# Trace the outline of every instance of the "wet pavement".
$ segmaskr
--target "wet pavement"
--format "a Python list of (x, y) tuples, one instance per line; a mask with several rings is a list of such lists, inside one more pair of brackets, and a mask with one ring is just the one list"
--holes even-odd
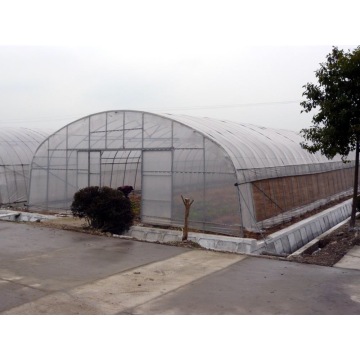
[(0, 221), (0, 314), (7, 314), (360, 314), (360, 270), (324, 267), (242, 255), (190, 249), (48, 228), (28, 224)]

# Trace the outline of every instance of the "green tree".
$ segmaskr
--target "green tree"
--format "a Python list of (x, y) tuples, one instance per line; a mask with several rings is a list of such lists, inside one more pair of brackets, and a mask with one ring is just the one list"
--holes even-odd
[(333, 46), (332, 52), (326, 56), (326, 62), (320, 64), (320, 68), (315, 73), (318, 84), (308, 83), (302, 87), (306, 88), (303, 94), (307, 99), (300, 103), (303, 109), (301, 112), (308, 113), (315, 109), (319, 109), (312, 118), (312, 124), (310, 128), (301, 130), (301, 133), (305, 140), (301, 145), (305, 149), (312, 153), (319, 151), (328, 158), (331, 159), (337, 154), (341, 155), (344, 162), (347, 161), (347, 157), (351, 151), (355, 151), (355, 163), (354, 182), (353, 201), (350, 224), (350, 228), (355, 226), (356, 202), (358, 187), (359, 153), (360, 127), (360, 45), (352, 51), (345, 52)]

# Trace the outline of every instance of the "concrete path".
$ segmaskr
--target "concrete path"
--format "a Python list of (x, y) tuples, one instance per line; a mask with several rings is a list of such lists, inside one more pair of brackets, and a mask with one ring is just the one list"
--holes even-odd
[(215, 253), (192, 251), (181, 254), (176, 257), (135, 268), (115, 275), (64, 291), (60, 291), (50, 294), (32, 302), (11, 309), (4, 313), (11, 314), (94, 314), (114, 314), (120, 312), (126, 312), (131, 308), (141, 305), (157, 298), (164, 294), (169, 293), (179, 288), (225, 267), (240, 260), (238, 256), (230, 255), (221, 256)]
[(335, 267), (360, 270), (360, 246), (354, 246), (339, 262), (334, 265), (334, 267)]
[(241, 255), (190, 249), (86, 234), (75, 232), (39, 227), (32, 224), (23, 224), (0, 222), (0, 313), (5, 314), (360, 314), (360, 271), (347, 269), (322, 267)]

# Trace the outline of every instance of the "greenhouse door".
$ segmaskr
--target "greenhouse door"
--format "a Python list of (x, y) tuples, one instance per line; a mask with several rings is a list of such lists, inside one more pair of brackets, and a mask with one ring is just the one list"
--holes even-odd
[(100, 161), (101, 151), (78, 151), (77, 156), (77, 188), (80, 189), (90, 186), (100, 186), (101, 177), (100, 174), (100, 169), (101, 159)]
[(142, 221), (150, 223), (170, 223), (171, 217), (172, 193), (172, 151), (154, 150), (143, 151), (142, 168)]

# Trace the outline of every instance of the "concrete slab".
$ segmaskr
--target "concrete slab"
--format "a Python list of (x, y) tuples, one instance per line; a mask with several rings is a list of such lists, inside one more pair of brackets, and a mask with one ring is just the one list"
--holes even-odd
[(360, 270), (360, 262), (358, 258), (346, 255), (338, 262), (338, 263), (333, 266), (337, 268), (349, 269)]
[(127, 311), (133, 307), (141, 305), (179, 288), (216, 271), (221, 270), (245, 258), (245, 256), (230, 254), (221, 254), (213, 252), (196, 250), (181, 254), (173, 258), (129, 270), (67, 291), (53, 293), (31, 302), (12, 308), (3, 314), (113, 314)]
[(18, 306), (31, 301), (36, 300), (42, 297), (47, 294), (43, 290), (30, 286), (24, 285), (16, 281), (4, 280), (0, 280), (0, 289), (1, 293), (0, 298), (0, 314), (7, 309)]
[(359, 271), (339, 269), (313, 265), (307, 265), (282, 261), (248, 257), (242, 261), (236, 263), (223, 270), (202, 278), (187, 286), (182, 287), (159, 298), (155, 299), (133, 308), (127, 313), (140, 315), (153, 314), (220, 314), (265, 314), (319, 314), (360, 314), (360, 298)]
[(354, 246), (347, 254), (347, 255), (356, 257), (360, 257), (360, 246)]
[(0, 314), (223, 314), (360, 314), (360, 299), (359, 270), (346, 269), (300, 264), (286, 261), (201, 250), (186, 249), (177, 247), (47, 228), (32, 225), (0, 222)]
[(0, 312), (15, 306), (32, 301), (56, 291), (62, 291), (104, 278), (117, 273), (152, 262), (161, 261), (189, 251), (184, 248), (139, 242), (130, 240), (74, 232), (42, 227), (27, 223), (0, 222)]
[(334, 267), (350, 269), (360, 270), (360, 246), (354, 246), (339, 262), (334, 265)]

